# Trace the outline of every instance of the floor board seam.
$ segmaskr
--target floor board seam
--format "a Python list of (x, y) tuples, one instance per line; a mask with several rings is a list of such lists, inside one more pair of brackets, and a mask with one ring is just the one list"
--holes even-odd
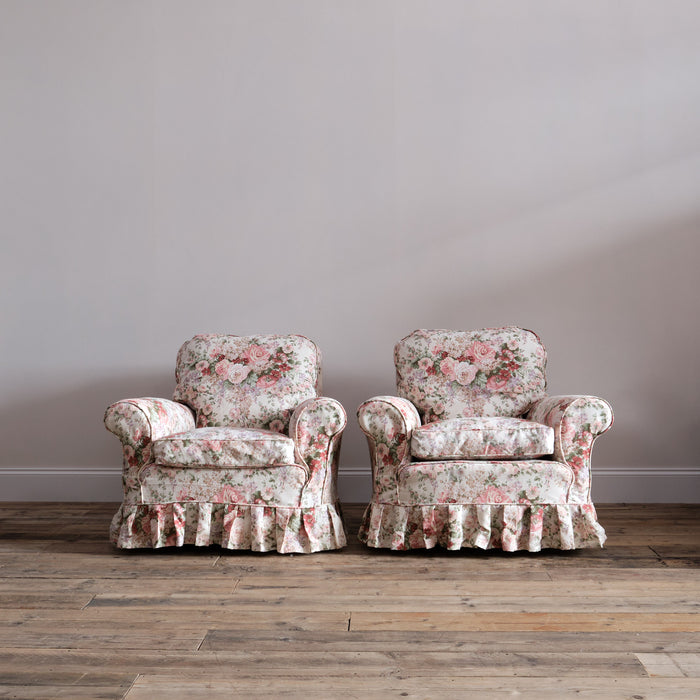
[(131, 683), (129, 687), (122, 696), (122, 700), (127, 700), (128, 695), (130, 694), (136, 683), (139, 679), (143, 677), (144, 674), (138, 673), (137, 673)]

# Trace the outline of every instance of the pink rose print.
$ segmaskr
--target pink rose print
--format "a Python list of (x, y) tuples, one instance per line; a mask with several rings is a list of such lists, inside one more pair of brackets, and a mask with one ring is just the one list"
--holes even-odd
[(386, 444), (380, 442), (377, 446), (376, 451), (377, 461), (386, 464), (391, 464), (391, 458), (390, 451)]
[(123, 452), (124, 458), (129, 465), (133, 467), (138, 465), (138, 459), (135, 451), (133, 447), (129, 445), (124, 445)]
[(577, 429), (575, 424), (565, 418), (561, 423), (560, 430), (561, 436), (563, 441), (567, 443), (572, 442), (576, 434)]
[(147, 515), (137, 520), (135, 520), (132, 527), (132, 534), (137, 534), (139, 524), (140, 525), (142, 532), (147, 535), (151, 535), (151, 523), (150, 519)]
[(280, 420), (274, 420), (270, 422), (269, 427), (270, 430), (276, 432), (283, 433), (284, 431), (284, 425), (282, 421)]
[(509, 498), (506, 494), (496, 487), (491, 485), (477, 497), (475, 503), (486, 504), (500, 504), (509, 502)]
[(173, 521), (177, 532), (181, 531), (184, 529), (186, 518), (186, 516), (184, 508), (180, 509), (176, 507), (173, 507)]
[(493, 391), (497, 391), (502, 389), (506, 386), (508, 381), (510, 377), (507, 373), (499, 373), (489, 377), (486, 384), (488, 389)]
[(484, 370), (492, 369), (496, 364), (496, 351), (490, 346), (480, 341), (474, 341), (468, 349), (467, 354), (468, 356), (473, 358), (474, 363), (480, 368)]
[(215, 371), (218, 376), (223, 378), (227, 378), (229, 369), (230, 361), (223, 359), (216, 364)]
[(425, 371), (426, 371), (431, 367), (433, 363), (430, 359), (424, 357), (419, 360), (418, 363), (419, 368)]
[(263, 389), (272, 387), (276, 384), (277, 380), (274, 376), (268, 375), (264, 375), (259, 377), (256, 383), (256, 386)]
[(455, 369), (456, 371), (456, 364), (457, 364), (453, 358), (447, 357), (440, 362), (440, 370), (450, 381), (454, 381), (456, 378)]
[(458, 362), (455, 368), (455, 378), (458, 383), (465, 386), (471, 383), (476, 376), (478, 370), (476, 366), (466, 362)]
[(270, 356), (270, 352), (263, 347), (258, 345), (250, 345), (242, 355), (248, 364), (255, 368), (263, 367), (267, 362)]
[(227, 380), (233, 384), (239, 384), (245, 380), (250, 373), (250, 368), (242, 364), (232, 363), (228, 369)]
[(213, 500), (214, 502), (223, 503), (229, 502), (234, 503), (243, 501), (243, 494), (239, 492), (230, 485), (225, 485), (214, 495)]

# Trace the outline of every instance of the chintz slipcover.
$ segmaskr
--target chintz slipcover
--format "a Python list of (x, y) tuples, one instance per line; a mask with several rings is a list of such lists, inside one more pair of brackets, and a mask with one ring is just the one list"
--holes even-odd
[(341, 548), (347, 543), (337, 500), (337, 471), (341, 437), (347, 421), (343, 407), (336, 400), (320, 396), (321, 360), (319, 349), (306, 337), (295, 335), (240, 336), (200, 334), (183, 344), (177, 356), (175, 400), (156, 398), (127, 399), (111, 405), (105, 413), (105, 426), (122, 440), (124, 501), (111, 523), (111, 540), (119, 548), (142, 548), (186, 545), (218, 545), (224, 548), (302, 553)]
[(372, 464), (373, 494), (364, 516), (358, 537), (369, 546), (399, 550), (440, 546), (450, 550), (466, 547), (538, 551), (544, 548), (571, 549), (603, 545), (606, 537), (590, 497), (592, 443), (613, 424), (613, 411), (606, 401), (589, 395), (546, 396), (546, 351), (536, 334), (518, 327), (504, 327), (471, 331), (417, 330), (396, 344), (394, 355), (397, 379), (397, 396), (377, 396), (363, 403), (358, 410), (359, 423), (368, 440)]

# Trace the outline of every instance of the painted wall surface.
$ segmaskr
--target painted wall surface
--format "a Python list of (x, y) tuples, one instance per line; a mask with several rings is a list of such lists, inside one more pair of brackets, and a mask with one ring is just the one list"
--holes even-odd
[(298, 332), (315, 339), (324, 352), (325, 393), (342, 401), (351, 417), (342, 452), (342, 469), (369, 467), (366, 445), (353, 416), (362, 399), (394, 390), (392, 344), (415, 328), (471, 328), (514, 324), (537, 330), (548, 348), (550, 393), (593, 393), (609, 399), (616, 412), (616, 426), (596, 445), (594, 464), (611, 467), (697, 467), (700, 401), (698, 364), (700, 277), (700, 8), (693, 0), (470, 2), (459, 0), (228, 0), (214, 1), (0, 0), (0, 183), (1, 267), (0, 468), (108, 467), (120, 464), (120, 445), (101, 425), (105, 406), (121, 397), (172, 394), (175, 352), (184, 340), (199, 332), (261, 333)]

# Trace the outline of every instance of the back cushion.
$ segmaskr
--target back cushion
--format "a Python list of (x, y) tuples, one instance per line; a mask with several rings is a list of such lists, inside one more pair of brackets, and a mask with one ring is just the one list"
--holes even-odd
[(516, 417), (522, 415), (534, 401), (544, 395), (546, 386), (545, 370), (546, 362), (546, 350), (535, 333), (516, 327), (507, 327), (462, 332), (447, 330), (417, 330), (395, 345), (395, 360), (398, 394), (412, 402), (417, 408), (424, 423), (467, 416), (503, 416)]
[(229, 426), (268, 429), (283, 433), (287, 432), (291, 413), (303, 401), (318, 395), (321, 380), (320, 351), (310, 339), (296, 335), (265, 335), (241, 337), (230, 335), (207, 334), (196, 336), (181, 346), (177, 358), (175, 400), (188, 404), (196, 413), (197, 427)]

